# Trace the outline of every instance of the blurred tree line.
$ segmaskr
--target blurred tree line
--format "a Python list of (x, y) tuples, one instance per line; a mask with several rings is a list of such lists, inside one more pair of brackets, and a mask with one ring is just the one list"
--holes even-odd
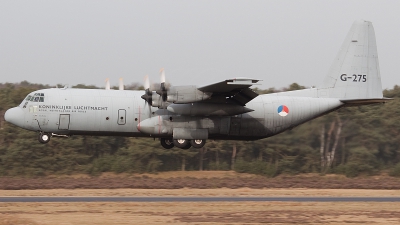
[[(395, 176), (400, 176), (400, 87), (396, 85), (393, 89), (384, 91), (384, 96), (395, 99), (383, 105), (377, 105), (343, 108), (338, 111), (311, 121), (273, 137), (255, 141), (219, 141), (209, 140), (204, 148), (184, 150), (176, 148), (167, 151), (161, 147), (158, 140), (147, 138), (73, 136), (69, 138), (54, 138), (46, 145), (38, 143), (36, 132), (27, 131), (4, 122), (4, 114), (7, 109), (19, 105), (26, 95), (35, 90), (50, 87), (46, 85), (34, 84), (24, 81), (18, 84), (0, 84), (0, 176), (40, 176), (54, 174), (88, 173), (94, 175), (104, 172), (129, 173), (136, 173), (181, 170), (234, 170), (240, 172), (253, 173), (271, 177), (284, 173), (292, 174), (303, 173), (333, 173), (344, 174), (349, 177), (378, 174), (383, 171)], [(265, 90), (255, 89), (259, 94), (301, 89), (301, 85), (294, 83), (280, 91), (273, 88)], [(144, 89), (138, 84), (130, 84), (125, 89)], [(80, 84), (74, 87), (85, 88), (98, 88)]]

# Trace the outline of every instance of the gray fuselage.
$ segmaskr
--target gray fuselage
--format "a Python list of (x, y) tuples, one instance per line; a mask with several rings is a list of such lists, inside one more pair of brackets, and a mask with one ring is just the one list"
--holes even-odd
[(8, 117), (11, 122), (23, 128), (30, 130), (65, 135), (107, 135), (141, 137), (172, 137), (174, 128), (207, 130), (209, 139), (253, 140), (272, 136), (341, 107), (343, 103), (337, 99), (331, 98), (322, 98), (314, 97), (318, 89), (311, 89), (289, 92), (261, 95), (247, 103), (246, 107), (255, 111), (232, 116), (185, 116), (176, 114), (164, 109), (149, 106), (141, 97), (144, 91), (88, 89), (60, 89), (55, 88), (35, 91), (29, 95), (43, 96), (43, 101), (29, 101), (25, 99), (19, 106), (14, 108), (15, 119)]

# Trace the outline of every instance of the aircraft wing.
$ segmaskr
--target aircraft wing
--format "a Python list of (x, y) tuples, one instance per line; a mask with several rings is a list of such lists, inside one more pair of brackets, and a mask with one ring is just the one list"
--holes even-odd
[(251, 85), (255, 85), (261, 80), (249, 78), (240, 77), (240, 78), (227, 79), (227, 80), (209, 85), (203, 86), (198, 88), (199, 91), (212, 93), (211, 99), (208, 101), (217, 102), (231, 102), (240, 105), (245, 106), (245, 104), (253, 99), (259, 95), (250, 89)]

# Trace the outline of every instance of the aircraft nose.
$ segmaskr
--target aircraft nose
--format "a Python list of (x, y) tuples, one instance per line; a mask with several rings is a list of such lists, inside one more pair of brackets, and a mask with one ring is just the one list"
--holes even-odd
[(8, 109), (5, 114), (4, 117), (6, 121), (15, 125), (20, 126), (19, 124), (22, 124), (24, 120), (24, 114), (23, 110), (19, 107), (13, 107), (15, 108)]

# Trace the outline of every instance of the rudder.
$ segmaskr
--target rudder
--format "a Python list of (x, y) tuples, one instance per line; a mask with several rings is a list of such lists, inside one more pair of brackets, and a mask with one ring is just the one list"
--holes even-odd
[(335, 59), (330, 69), (328, 74), (325, 78), (323, 85), (319, 88), (318, 93), (319, 97), (337, 98), (346, 101), (357, 100), (382, 99), (382, 89), (377, 50), (375, 35), (373, 27), (371, 22), (362, 20), (359, 20), (354, 22), (342, 45), (340, 50)]

